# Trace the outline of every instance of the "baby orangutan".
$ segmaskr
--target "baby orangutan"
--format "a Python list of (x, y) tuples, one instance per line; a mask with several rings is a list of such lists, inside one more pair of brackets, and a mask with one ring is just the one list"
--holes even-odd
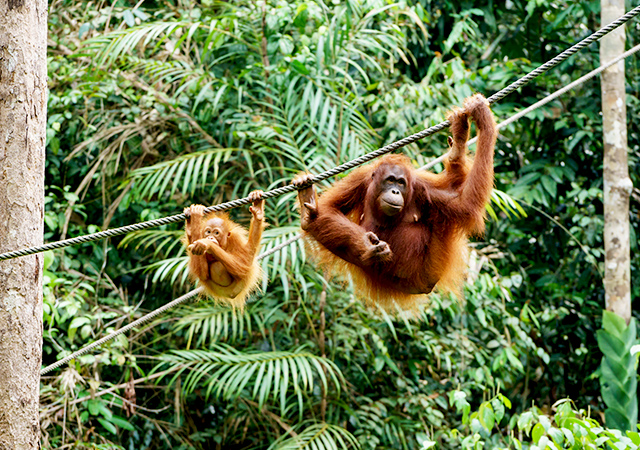
[(226, 213), (211, 213), (204, 217), (204, 205), (192, 205), (183, 211), (187, 217), (185, 228), (186, 234), (184, 240), (189, 256), (189, 269), (191, 278), (199, 280), (206, 294), (223, 303), (242, 309), (248, 296), (257, 286), (262, 274), (261, 269), (256, 258), (264, 225), (264, 202), (262, 198), (263, 191), (253, 191), (248, 195), (254, 205), (249, 208), (252, 215), (249, 231), (230, 220)]

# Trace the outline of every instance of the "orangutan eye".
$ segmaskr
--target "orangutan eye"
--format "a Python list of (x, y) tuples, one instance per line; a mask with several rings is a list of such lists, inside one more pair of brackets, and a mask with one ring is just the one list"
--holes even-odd
[(205, 229), (204, 233), (205, 235), (206, 236), (210, 234), (211, 234), (211, 230), (209, 229)]
[(215, 235), (213, 236), (218, 236), (220, 235), (220, 231), (216, 229), (217, 230), (214, 230), (213, 234)]

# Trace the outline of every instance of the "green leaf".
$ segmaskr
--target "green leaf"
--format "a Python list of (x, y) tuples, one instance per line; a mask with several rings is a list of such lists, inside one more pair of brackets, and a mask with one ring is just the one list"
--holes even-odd
[(603, 381), (614, 383), (622, 389), (630, 388), (627, 384), (631, 379), (635, 379), (635, 369), (634, 361), (630, 358), (619, 362), (614, 359), (614, 357), (608, 358), (603, 358), (601, 369)]
[(540, 180), (542, 184), (546, 191), (550, 194), (552, 198), (555, 198), (557, 194), (557, 186), (555, 182), (554, 182), (552, 178), (545, 175), (546, 176), (542, 176)]
[(117, 430), (115, 426), (110, 422), (105, 419), (101, 418), (96, 419), (106, 430), (112, 434), (116, 435), (117, 434)]
[(537, 444), (542, 436), (546, 433), (544, 427), (541, 423), (537, 423), (533, 428), (531, 433), (532, 441)]
[(478, 411), (478, 418), (483, 427), (488, 431), (490, 431), (493, 429), (495, 422), (495, 415), (490, 402), (483, 402), (480, 407)]
[(98, 406), (100, 413), (105, 419), (110, 421), (114, 415), (104, 402), (100, 401), (99, 400), (98, 405)]
[(496, 397), (496, 398), (492, 399), (491, 401), (491, 405), (493, 409), (495, 416), (495, 420), (498, 425), (504, 416), (505, 412), (505, 406), (502, 401), (502, 400)]
[(564, 442), (564, 435), (562, 431), (557, 428), (553, 427), (550, 427), (547, 431), (548, 435), (551, 437), (554, 442), (554, 443), (560, 447), (562, 447), (562, 446)]
[(89, 412), (91, 415), (96, 416), (100, 414), (101, 405), (101, 401), (97, 399), (94, 399), (87, 401), (87, 408)]
[(127, 420), (121, 417), (114, 415), (113, 415), (109, 421), (118, 427), (130, 431), (135, 431), (135, 427)]
[(524, 431), (528, 435), (531, 428), (533, 419), (533, 414), (529, 411), (525, 411), (527, 412), (522, 413), (518, 419), (517, 424), (519, 430)]
[(630, 438), (634, 445), (639, 446), (640, 448), (640, 435), (638, 432), (632, 431), (627, 431), (626, 435)]
[(149, 15), (142, 11), (136, 8), (132, 10), (132, 13), (136, 16), (142, 21), (146, 21), (149, 17)]
[(568, 443), (573, 447), (575, 444), (575, 440), (574, 436), (572, 432), (566, 428), (562, 427), (561, 430)]
[(524, 372), (524, 368), (520, 360), (516, 355), (514, 350), (510, 347), (508, 347), (504, 349), (507, 358), (512, 365), (515, 369), (521, 372)]
[(604, 421), (607, 425), (607, 427), (612, 428), (623, 431), (629, 430), (633, 429), (631, 423), (626, 415), (622, 412), (612, 408), (607, 408), (604, 413)]
[(606, 331), (614, 336), (618, 337), (622, 335), (624, 331), (627, 327), (625, 320), (617, 314), (610, 311), (604, 310), (603, 312), (602, 323), (603, 327)]
[(92, 320), (88, 317), (74, 317), (69, 326), (69, 328), (79, 328), (84, 325), (86, 324), (90, 324)]
[(628, 327), (625, 321), (616, 314), (608, 311), (603, 311), (603, 329), (597, 331), (597, 339), (599, 347), (603, 353), (600, 378), (602, 398), (607, 407), (605, 411), (605, 420), (608, 427), (621, 430), (631, 430), (633, 425), (637, 422), (638, 411), (637, 388), (637, 380), (635, 358), (629, 351), (635, 342), (635, 324), (633, 320)]
[(131, 11), (129, 10), (125, 10), (123, 13), (123, 19), (128, 26), (131, 27), (135, 26), (135, 20), (133, 15)]
[(512, 405), (510, 400), (505, 396), (501, 394), (497, 394), (497, 398), (500, 399), (500, 400), (506, 408), (511, 409)]
[(84, 23), (79, 29), (78, 33), (78, 37), (81, 39), (82, 39), (83, 35), (89, 31), (92, 27), (91, 23)]
[(626, 353), (625, 343), (618, 338), (614, 335), (604, 330), (596, 330), (596, 336), (599, 348), (605, 356), (610, 355), (618, 358)]
[(310, 72), (304, 64), (297, 60), (293, 60), (291, 63), (291, 68), (295, 71), (305, 76), (310, 74)]

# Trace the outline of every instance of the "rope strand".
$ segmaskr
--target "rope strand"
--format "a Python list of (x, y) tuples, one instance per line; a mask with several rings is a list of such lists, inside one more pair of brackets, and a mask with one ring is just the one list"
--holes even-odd
[[(592, 43), (597, 41), (616, 28), (622, 25), (640, 13), (640, 5), (571, 47), (498, 92), (488, 98), (490, 104), (500, 100), (560, 63)], [(93, 241), (181, 221), (187, 218), (183, 213), (171, 216), (112, 229), (42, 245), (0, 254), (0, 261)], [(429, 136), (450, 126), (449, 120), (441, 123), (407, 137), (317, 175), (313, 176), (313, 183), (318, 182), (365, 163), (385, 154), (391, 152)], [(205, 208), (205, 213), (226, 210), (250, 204), (249, 196)], [(297, 190), (295, 186), (291, 184), (264, 193), (263, 198), (270, 198), (279, 196)]]
[[(107, 342), (112, 340), (119, 335), (125, 333), (131, 329), (147, 322), (159, 315), (179, 305), (203, 292), (203, 288), (199, 287), (143, 316), (127, 325), (88, 345), (60, 360), (42, 369), (40, 374), (42, 376), (52, 371), (70, 361), (83, 355)], [(260, 254), (257, 259), (260, 260), (268, 256), (281, 250), (299, 239), (303, 236), (299, 234), (290, 238), (278, 245)]]
[[(492, 103), (501, 99), (570, 56), (640, 13), (640, 5), (623, 16), (562, 53), (514, 83), (490, 97), (488, 101)], [(137, 326), (147, 322), (168, 310), (173, 308), (201, 293), (203, 289), (199, 287), (147, 314), (123, 327), (44, 368), (39, 372), (42, 376), (79, 357)], [(162, 222), (161, 225), (175, 222), (186, 219), (184, 214), (177, 215), (114, 229), (31, 248), (7, 253), (0, 255), (0, 261), (53, 249), (127, 233), (124, 229), (135, 228), (131, 231), (157, 226), (147, 224)], [(435, 126), (391, 144), (314, 177), (313, 182), (320, 181), (368, 161), (384, 154), (428, 136), (449, 126), (449, 122), (445, 121)], [(573, 88), (585, 82), (612, 65), (640, 50), (639, 44), (605, 65), (599, 67), (499, 124), (498, 129), (503, 128), (518, 119), (558, 97)], [(206, 212), (220, 211), (250, 203), (249, 197), (206, 208)], [(299, 233), (258, 256), (258, 261), (303, 238)], [(274, 197), (295, 190), (293, 184), (264, 193), (264, 198)], [(444, 159), (448, 155), (445, 154), (418, 170), (423, 170), (431, 167)], [(469, 141), (469, 145), (475, 142), (475, 138)], [(537, 75), (530, 75), (537, 71)]]
[[(146, 315), (126, 326), (85, 347), (57, 362), (41, 370), (41, 376), (78, 357), (126, 332), (132, 328), (148, 321), (162, 313), (177, 306), (201, 292), (201, 288), (198, 288)], [(531, 112), (546, 104), (575, 87), (594, 77), (612, 65), (640, 50), (640, 44), (606, 64), (601, 66), (551, 94), (539, 101), (498, 124), (497, 129), (503, 128)], [(262, 259), (281, 250), (296, 241), (302, 238), (302, 234), (297, 234), (278, 245), (266, 251), (257, 258)], [(446, 158), (447, 153), (417, 170), (426, 170)], [(468, 146), (476, 142), (477, 138), (469, 139)]]
[(110, 341), (119, 335), (125, 333), (131, 329), (147, 322), (166, 311), (175, 307), (202, 292), (203, 288), (199, 287), (147, 314), (100, 339), (86, 346), (66, 357), (48, 366), (41, 370), (40, 375), (42, 376), (63, 365), (70, 361), (79, 357), (87, 353), (93, 349), (100, 346), (105, 343)]
[[(640, 43), (616, 58), (584, 75), (562, 88), (547, 96), (539, 101), (520, 111), (497, 125), (498, 130), (502, 129), (533, 111), (536, 110), (552, 101), (572, 89), (591, 79), (613, 65), (630, 56), (636, 53), (640, 50)], [(418, 170), (427, 170), (433, 167), (437, 164), (445, 160), (449, 153), (449, 151), (423, 166)], [(477, 140), (476, 136), (467, 142), (468, 146), (475, 144)]]

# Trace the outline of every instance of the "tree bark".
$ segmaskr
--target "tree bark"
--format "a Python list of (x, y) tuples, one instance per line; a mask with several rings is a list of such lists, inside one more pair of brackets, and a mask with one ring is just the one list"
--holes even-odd
[[(47, 2), (43, 0), (0, 0), (0, 253), (43, 243), (44, 171), (46, 128), (47, 73), (46, 67), (47, 19)], [(42, 345), (42, 255), (32, 255), (0, 262), (0, 450), (39, 449), (39, 391)]]
[[(601, 86), (603, 121), (604, 161), (604, 204), (605, 296), (606, 309), (619, 315), (629, 324), (631, 316), (629, 207), (629, 199), (633, 186), (628, 172), (627, 151), (626, 101), (625, 90), (625, 64), (623, 60), (602, 73)], [(625, 51), (625, 30), (623, 25), (603, 38), (600, 47), (600, 63), (604, 64)], [(625, 13), (624, 0), (601, 0), (601, 20), (604, 26)]]

